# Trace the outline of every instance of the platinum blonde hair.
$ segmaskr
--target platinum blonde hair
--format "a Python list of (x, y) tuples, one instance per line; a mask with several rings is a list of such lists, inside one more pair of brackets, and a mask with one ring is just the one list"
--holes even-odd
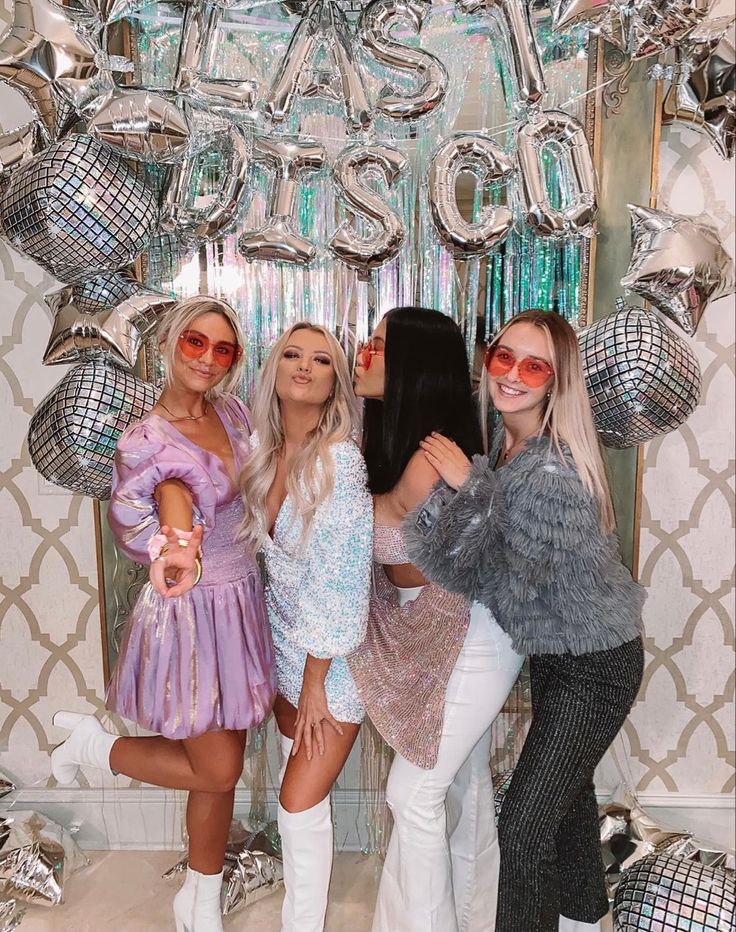
[(302, 520), (301, 546), (306, 543), (316, 511), (330, 495), (334, 487), (334, 462), (330, 449), (331, 445), (344, 441), (352, 441), (358, 430), (359, 416), (347, 359), (337, 339), (323, 326), (300, 321), (283, 334), (273, 346), (262, 368), (252, 410), (259, 443), (241, 472), (240, 483), (245, 511), (241, 535), (249, 548), (257, 552), (269, 535), (266, 500), (276, 475), (278, 457), (283, 451), (285, 440), (280, 401), (276, 392), (277, 370), (285, 349), (296, 331), (307, 330), (320, 334), (327, 342), (332, 359), (335, 376), (333, 388), (323, 407), (318, 424), (307, 436), (302, 447), (294, 458), (286, 477), (286, 492), (291, 501), (294, 520)]
[[(574, 330), (566, 320), (556, 313), (533, 309), (516, 315), (501, 328), (491, 341), (491, 345), (498, 343), (509, 329), (520, 323), (528, 323), (543, 330), (547, 339), (551, 363), (555, 373), (550, 396), (544, 412), (540, 433), (548, 433), (560, 457), (563, 458), (562, 442), (568, 446), (582, 482), (598, 502), (601, 530), (605, 533), (611, 533), (615, 527), (615, 514), (599, 438), (596, 430), (589, 398), (586, 387), (578, 341)], [(486, 449), (488, 440), (489, 377), (485, 366), (481, 377), (480, 396), (482, 428)]]
[[(163, 358), (166, 383), (170, 387), (173, 372), (174, 358), (180, 335), (191, 328), (198, 317), (208, 313), (216, 313), (223, 317), (232, 329), (238, 346), (244, 350), (245, 340), (239, 318), (235, 310), (225, 302), (209, 296), (197, 295), (176, 304), (165, 315), (157, 335)], [(224, 378), (216, 386), (205, 393), (206, 398), (211, 401), (223, 395), (235, 392), (239, 388), (242, 376), (244, 359), (242, 355), (239, 361), (228, 370)]]

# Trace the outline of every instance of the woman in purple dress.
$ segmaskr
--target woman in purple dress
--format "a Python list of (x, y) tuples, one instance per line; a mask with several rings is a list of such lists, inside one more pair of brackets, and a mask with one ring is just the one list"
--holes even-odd
[(120, 737), (107, 733), (95, 716), (58, 712), (53, 723), (72, 730), (66, 742), (52, 753), (52, 770), (59, 783), (72, 783), (79, 765), (96, 766), (155, 785), (188, 790), (189, 867), (185, 884), (173, 902), (177, 932), (221, 932), (220, 895), (224, 854), (233, 809), (234, 789), (242, 770), (246, 730), (259, 724), (269, 713), (275, 696), (275, 667), (270, 630), (257, 566), (235, 541), (244, 510), (236, 479), (249, 454), (250, 424), (248, 410), (231, 392), (240, 380), (243, 337), (235, 312), (226, 304), (203, 296), (180, 303), (167, 315), (160, 336), (167, 382), (153, 411), (123, 434), (118, 442), (108, 520), (120, 549), (133, 560), (150, 564), (150, 583), (143, 588), (129, 621), (107, 697), (107, 708), (159, 735), (150, 737)]

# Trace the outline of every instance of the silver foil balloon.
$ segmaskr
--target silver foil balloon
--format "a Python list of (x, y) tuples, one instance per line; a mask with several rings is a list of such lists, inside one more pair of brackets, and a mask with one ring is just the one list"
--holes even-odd
[(614, 925), (617, 932), (675, 932), (679, 930), (698, 930), (718, 932), (731, 932), (736, 926), (736, 885), (733, 875), (722, 869), (709, 867), (663, 855), (652, 855), (637, 862), (623, 877), (616, 893), (613, 908)]
[(94, 359), (106, 359), (111, 362), (130, 367), (134, 366), (141, 346), (146, 337), (156, 329), (163, 314), (177, 302), (173, 297), (159, 293), (143, 292), (125, 299), (116, 306), (91, 314), (83, 312), (73, 303), (65, 304), (57, 309), (51, 335), (43, 359), (45, 365), (69, 364)]
[(314, 0), (295, 29), (288, 47), (266, 99), (265, 110), (275, 125), (282, 123), (289, 117), (296, 95), (301, 92), (305, 96), (321, 96), (326, 92), (324, 83), (310, 84), (306, 72), (314, 61), (320, 48), (328, 48), (333, 59), (339, 76), (340, 95), (344, 103), (347, 124), (349, 132), (360, 132), (368, 129), (372, 121), (370, 107), (358, 66), (354, 59), (353, 44), (347, 19), (337, 4), (329, 0)]
[(714, 0), (614, 0), (621, 16), (627, 48), (633, 59), (643, 58), (659, 53), (676, 46), (689, 32), (705, 18)]
[(23, 94), (44, 126), (50, 140), (56, 140), (73, 114), (112, 82), (100, 75), (98, 60), (100, 48), (67, 12), (51, 0), (15, 0), (12, 24), (0, 41), (0, 77)]
[(613, 898), (623, 875), (633, 865), (642, 859), (653, 854), (674, 854), (682, 851), (683, 843), (691, 842), (692, 834), (681, 830), (668, 829), (660, 825), (655, 818), (643, 811), (632, 794), (626, 794), (622, 803), (614, 802), (599, 807), (601, 850), (609, 899)]
[(330, 249), (338, 258), (364, 275), (395, 258), (404, 242), (406, 232), (399, 216), (380, 196), (365, 183), (366, 176), (379, 176), (387, 187), (392, 187), (409, 165), (407, 158), (395, 149), (379, 145), (356, 145), (342, 152), (334, 164), (333, 176), (341, 199), (350, 212), (361, 219), (361, 226), (365, 227), (367, 220), (371, 228), (367, 233), (357, 230), (352, 221), (343, 222), (330, 240)]
[(58, 314), (63, 307), (73, 303), (82, 314), (91, 314), (114, 307), (131, 296), (145, 292), (147, 288), (136, 280), (130, 271), (123, 270), (97, 275), (71, 285), (66, 285), (45, 295), (44, 300), (54, 315)]
[[(526, 221), (539, 236), (594, 235), (594, 223), (598, 208), (596, 176), (591, 152), (584, 129), (577, 119), (564, 111), (550, 110), (531, 114), (528, 120), (518, 126), (516, 135), (517, 157), (520, 169), (521, 198)], [(542, 162), (542, 149), (553, 143), (556, 156), (561, 160), (566, 189), (562, 194), (563, 207), (553, 206)]]
[(513, 775), (513, 770), (507, 770), (499, 773), (493, 772), (494, 801), (494, 814), (496, 821), (500, 815), (504, 800), (510, 786)]
[(572, 26), (584, 26), (630, 54), (635, 59), (647, 57), (677, 46), (695, 26), (705, 18), (714, 0), (552, 0), (553, 27), (560, 32), (568, 32)]
[(150, 163), (167, 163), (183, 158), (189, 148), (190, 138), (190, 127), (185, 115), (173, 100), (151, 91), (116, 89), (94, 103), (94, 114), (87, 120), (86, 131), (92, 137), (111, 146), (127, 156)]
[(681, 122), (701, 131), (708, 137), (724, 159), (732, 159), (736, 150), (736, 50), (734, 36), (734, 17), (722, 17), (702, 23), (677, 45), (677, 73), (663, 102), (662, 121), (665, 125)]
[(245, 198), (251, 175), (252, 149), (249, 135), (239, 126), (231, 125), (212, 148), (220, 152), (224, 162), (220, 175), (220, 187), (211, 197), (208, 207), (196, 207), (192, 205), (193, 193), (199, 186), (194, 183), (201, 170), (202, 161), (201, 154), (193, 153), (181, 163), (175, 164), (172, 168), (161, 211), (160, 227), (162, 231), (175, 233), (184, 240), (189, 239), (196, 244), (216, 239), (230, 231), (235, 224)]
[(529, 106), (541, 104), (546, 91), (542, 61), (531, 20), (531, 4), (522, 0), (456, 0), (458, 8), (463, 12), (469, 14), (488, 14), (493, 17), (505, 39), (508, 62), (513, 88), (513, 104)]
[(37, 471), (49, 481), (70, 491), (103, 499), (109, 498), (115, 447), (119, 436), (127, 427), (148, 412), (155, 402), (157, 393), (154, 386), (142, 381), (126, 370), (105, 361), (93, 360), (71, 369), (43, 400), (34, 413), (29, 426), (28, 442), (31, 459)]
[(490, 252), (505, 240), (513, 224), (513, 212), (505, 206), (485, 206), (476, 222), (465, 220), (458, 206), (456, 186), (460, 172), (474, 172), (484, 185), (501, 182), (509, 179), (515, 169), (513, 163), (498, 145), (488, 138), (479, 134), (463, 133), (444, 142), (432, 157), (428, 175), (428, 198), (434, 224), (441, 241), (460, 259)]
[[(263, 831), (251, 831), (240, 822), (232, 821), (225, 855), (223, 885), (223, 914), (227, 915), (256, 902), (265, 896), (277, 891), (283, 887), (283, 871), (280, 844), (275, 822), (268, 824)], [(166, 878), (176, 877), (185, 872), (188, 865), (188, 858), (184, 858), (162, 876)]]
[(0, 799), (8, 795), (16, 790), (16, 786), (13, 782), (1, 776), (0, 777)]
[(36, 811), (13, 811), (0, 816), (0, 883), (4, 883), (3, 891), (5, 895), (43, 906), (55, 906), (62, 903), (65, 883), (72, 874), (88, 865), (88, 861), (68, 831)]
[(19, 901), (14, 898), (7, 899), (0, 891), (0, 932), (14, 932), (19, 926), (25, 914), (26, 909), (20, 905)]
[(635, 307), (621, 307), (578, 333), (588, 392), (597, 429), (605, 446), (622, 449), (642, 443), (674, 430), (688, 418), (698, 404), (701, 391), (701, 373), (697, 359), (686, 342), (678, 336), (654, 313)]
[(403, 44), (392, 38), (391, 31), (397, 25), (408, 26), (417, 36), (432, 5), (425, 0), (374, 0), (363, 11), (358, 30), (358, 38), (365, 51), (383, 65), (415, 77), (419, 85), (415, 92), (406, 92), (387, 84), (381, 91), (375, 105), (377, 111), (394, 120), (413, 121), (435, 110), (443, 101), (446, 95), (449, 77), (444, 66), (437, 57), (426, 51)]
[(264, 225), (257, 230), (244, 232), (238, 240), (238, 249), (247, 261), (258, 260), (286, 262), (304, 265), (309, 263), (316, 256), (316, 245), (298, 232), (295, 214), (297, 186), (301, 172), (321, 169), (327, 157), (324, 148), (317, 143), (285, 137), (258, 137), (255, 148), (255, 158), (272, 167), (275, 173), (269, 212)]
[(713, 227), (694, 218), (636, 205), (628, 205), (632, 224), (633, 251), (628, 271), (621, 281), (622, 285), (651, 302), (690, 335), (694, 334), (708, 303), (733, 292), (735, 287), (733, 261), (723, 247), (719, 234)]
[(0, 178), (31, 160), (33, 156), (43, 149), (45, 141), (42, 125), (39, 121), (34, 121), (15, 130), (0, 135)]
[(17, 249), (26, 254), (61, 281), (73, 282), (101, 272), (114, 270), (130, 264), (145, 248), (156, 224), (158, 211), (154, 195), (144, 182), (142, 174), (133, 172), (122, 156), (110, 147), (87, 136), (72, 136), (52, 145), (13, 173), (0, 199), (0, 219), (6, 236)]

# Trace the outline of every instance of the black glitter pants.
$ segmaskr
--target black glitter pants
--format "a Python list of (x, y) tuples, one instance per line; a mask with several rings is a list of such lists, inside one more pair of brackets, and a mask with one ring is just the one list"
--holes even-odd
[(496, 932), (558, 932), (559, 914), (581, 922), (594, 923), (608, 913), (593, 776), (596, 767), (622, 726), (638, 693), (643, 671), (643, 646), (639, 637), (616, 648), (583, 655), (534, 655), (530, 662), (533, 721), (501, 810), (498, 827), (501, 858)]

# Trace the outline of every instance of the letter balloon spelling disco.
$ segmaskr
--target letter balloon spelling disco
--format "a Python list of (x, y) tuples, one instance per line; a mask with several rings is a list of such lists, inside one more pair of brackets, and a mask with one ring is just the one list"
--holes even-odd
[(453, 137), (442, 144), (433, 157), (428, 176), (428, 196), (433, 221), (441, 240), (458, 259), (489, 252), (505, 240), (513, 224), (513, 214), (509, 208), (501, 206), (488, 206), (483, 209), (478, 220), (474, 222), (466, 221), (458, 206), (456, 187), (458, 175), (464, 171), (472, 171), (482, 178), (484, 185), (509, 179), (514, 170), (514, 165), (507, 155), (491, 140), (479, 134), (466, 133)]
[(257, 230), (244, 232), (238, 242), (238, 249), (248, 262), (256, 259), (294, 263), (304, 265), (313, 260), (317, 251), (316, 245), (298, 232), (294, 215), (298, 177), (301, 172), (321, 168), (327, 158), (323, 147), (315, 143), (285, 137), (279, 138), (260, 137), (256, 142), (255, 158), (272, 166), (275, 171), (269, 214), (264, 225)]
[(373, 233), (362, 237), (348, 221), (344, 221), (330, 240), (330, 250), (346, 264), (357, 269), (364, 277), (372, 270), (395, 258), (404, 242), (406, 231), (400, 219), (381, 197), (363, 183), (363, 178), (370, 173), (379, 172), (388, 188), (393, 185), (408, 165), (408, 159), (395, 150), (385, 146), (372, 145), (368, 146), (358, 145), (345, 150), (339, 157), (334, 168), (334, 180), (349, 210), (370, 220), (374, 225)]

